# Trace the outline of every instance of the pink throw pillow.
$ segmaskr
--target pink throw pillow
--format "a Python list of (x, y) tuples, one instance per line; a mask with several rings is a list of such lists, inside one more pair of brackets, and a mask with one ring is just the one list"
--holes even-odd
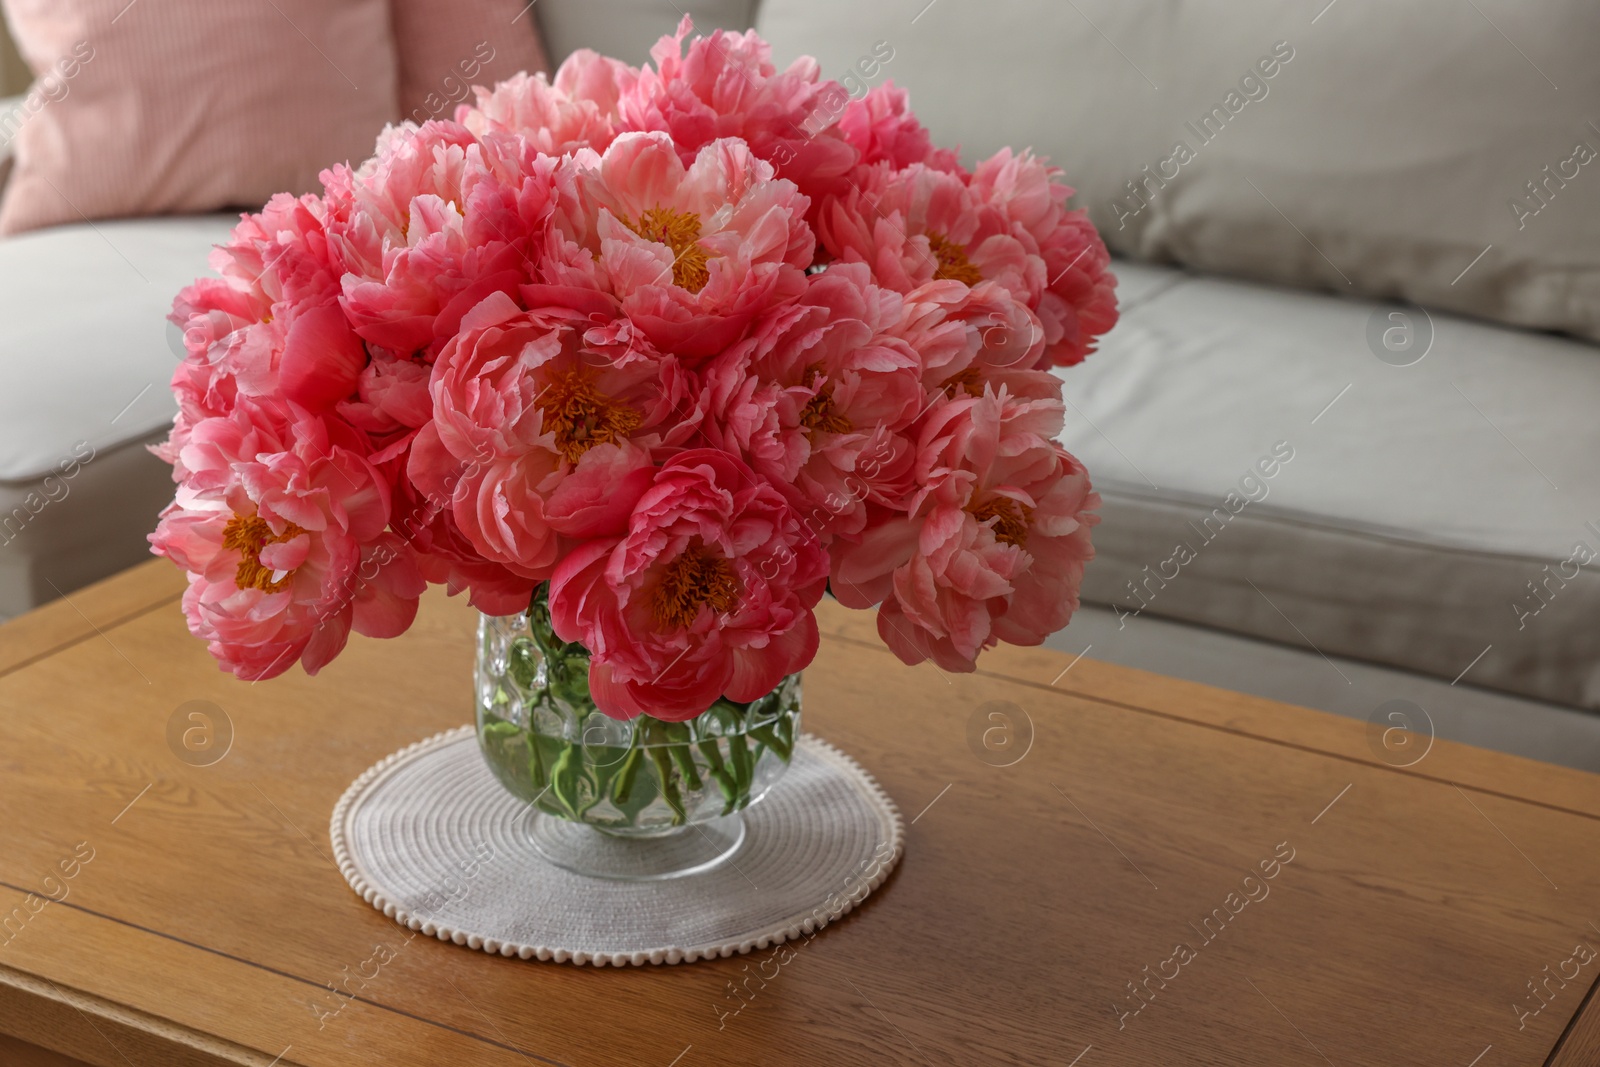
[(318, 188), (317, 173), (333, 163), (367, 158), (383, 125), (398, 118), (397, 67), (388, 0), (277, 0), (250, 3), (182, 0), (0, 0), (20, 51), (38, 79), (15, 129), (16, 165), (0, 201), (0, 234), (95, 218), (210, 211), (228, 207), (256, 208), (278, 190), (305, 192)]
[(472, 85), (491, 86), (523, 70), (531, 73), (549, 70), (549, 62), (538, 34), (533, 5), (526, 0), (393, 0), (393, 13), (400, 72), (401, 117), (420, 124), (431, 119), (453, 119), (457, 105), (472, 101)]

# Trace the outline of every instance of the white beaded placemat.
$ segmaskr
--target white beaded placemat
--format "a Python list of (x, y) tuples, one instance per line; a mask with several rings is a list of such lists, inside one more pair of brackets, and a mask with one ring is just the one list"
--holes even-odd
[(764, 798), (744, 813), (747, 832), (735, 855), (714, 870), (664, 881), (626, 882), (580, 876), (550, 864), (536, 852), (527, 837), (528, 806), (501, 787), (483, 760), (471, 726), (438, 734), (384, 758), (354, 782), (334, 809), (330, 831), (336, 859), (350, 886), (374, 907), (413, 930), (498, 955), (603, 965), (684, 962), (757, 950), (808, 933), (847, 913), (888, 876), (903, 850), (903, 822), (895, 805), (865, 770), (838, 749), (808, 734), (795, 747), (792, 765)]

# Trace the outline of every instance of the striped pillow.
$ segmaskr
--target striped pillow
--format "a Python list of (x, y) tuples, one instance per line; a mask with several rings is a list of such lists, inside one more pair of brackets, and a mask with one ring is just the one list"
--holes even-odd
[(382, 127), (398, 117), (397, 65), (388, 0), (273, 0), (269, 3), (221, 3), (199, 0), (0, 0), (20, 50), (36, 77), (20, 113), (0, 135), (14, 138), (15, 166), (0, 202), (0, 235), (88, 219), (257, 207), (276, 191), (312, 191), (320, 170), (333, 163), (367, 158)]
[(549, 71), (549, 62), (539, 36), (532, 3), (527, 0), (393, 0), (393, 15), (400, 76), (401, 117), (419, 123), (434, 119), (453, 119), (457, 105), (472, 101), (472, 85), (490, 86), (519, 72)]

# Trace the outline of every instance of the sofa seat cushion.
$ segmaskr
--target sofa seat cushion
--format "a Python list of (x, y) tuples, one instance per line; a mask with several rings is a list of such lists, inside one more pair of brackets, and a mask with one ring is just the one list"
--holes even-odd
[(1119, 607), (1126, 630), (1146, 611), (1399, 666), (1576, 706), (1600, 708), (1600, 485), (1600, 348), (1585, 342), (1509, 329), (1411, 308), (1314, 295), (1154, 267), (1121, 264), (1124, 319), (1086, 364), (1062, 372), (1069, 405), (1063, 443), (1086, 462), (1105, 499), (1103, 524), (1095, 531), (1099, 557), (1086, 576), (1085, 599)]
[(164, 319), (179, 288), (206, 272), (209, 249), (225, 238), (236, 220), (230, 216), (204, 216), (104, 222), (55, 228), (0, 240), (0, 286), (6, 312), (0, 316), (0, 545), (0, 619), (140, 561), (149, 551), (143, 539), (172, 493), (169, 469), (144, 449), (163, 436), (177, 410), (168, 385), (181, 351), (181, 337)]
[(169, 423), (177, 410), (167, 387), (182, 347), (166, 316), (177, 291), (208, 271), (207, 258), (212, 246), (225, 239), (237, 218), (221, 215), (117, 221), (54, 228), (0, 240), (0, 292), (4, 292), (7, 311), (0, 319), (0, 371), (6, 386), (0, 393), (0, 483), (28, 482), (45, 475), (82, 440), (101, 452), (141, 439)]

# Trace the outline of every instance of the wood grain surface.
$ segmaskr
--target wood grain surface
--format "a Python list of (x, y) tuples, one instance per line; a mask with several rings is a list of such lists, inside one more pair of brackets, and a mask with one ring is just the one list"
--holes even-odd
[[(344, 655), (314, 680), (298, 671), (252, 686), (219, 673), (176, 609), (182, 578), (158, 560), (0, 628), (0, 1033), (103, 1067), (457, 1065), (1023, 1064), (1028, 1065), (1585, 1065), (1599, 1062), (1600, 1018), (1579, 1014), (1600, 968), (1580, 947), (1600, 945), (1600, 778), (1437, 741), (1413, 767), (1394, 767), (1365, 724), (1037, 649), (1000, 649), (972, 676), (902, 666), (878, 643), (871, 618), (824, 605), (822, 650), (805, 677), (805, 725), (861, 760), (899, 803), (910, 826), (902, 866), (855, 914), (790, 949), (692, 965), (604, 970), (501, 959), (408, 933), (355, 897), (331, 861), (326, 825), (334, 802), (355, 775), (394, 749), (470, 719), (473, 612), (461, 601), (429, 594), (414, 630), (394, 642), (354, 639)], [(198, 709), (232, 736), (224, 757), (204, 767), (168, 730)], [(381, 946), (395, 957), (346, 1000), (330, 991)]]
[(83, 1067), (82, 1061), (72, 1059), (0, 1034), (0, 1063), (4, 1063), (7, 1067)]

